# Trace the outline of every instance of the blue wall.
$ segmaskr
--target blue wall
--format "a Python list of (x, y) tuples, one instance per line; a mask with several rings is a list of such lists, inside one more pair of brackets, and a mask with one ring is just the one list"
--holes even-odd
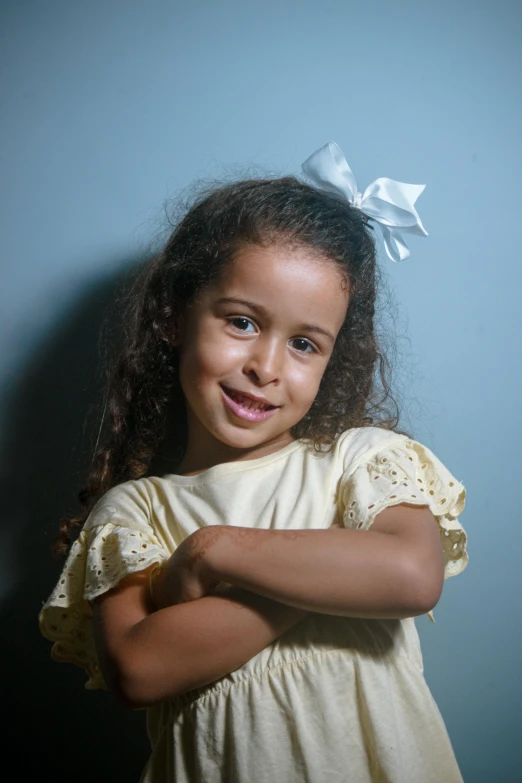
[[(20, 712), (14, 739), (28, 738), (27, 770), (48, 770), (53, 780), (107, 779), (119, 769), (120, 780), (136, 780), (147, 748), (141, 734), (142, 715), (121, 713), (104, 694), (84, 694), (82, 673), (48, 662), (49, 645), (38, 637), (34, 617), (53, 584), (57, 567), (48, 561), (46, 548), (59, 515), (72, 506), (88, 446), (81, 422), (98, 395), (96, 334), (115, 287), (161, 232), (164, 201), (194, 180), (254, 166), (279, 173), (299, 172), (301, 162), (328, 139), (340, 143), (362, 189), (379, 175), (428, 185), (417, 205), (430, 238), (411, 240), (412, 258), (400, 266), (384, 262), (399, 309), (404, 365), (401, 375), (410, 429), (439, 455), (469, 490), (468, 504), (462, 519), (470, 538), (470, 565), (465, 573), (446, 583), (433, 626), (425, 617), (417, 620), (425, 657), (426, 677), (445, 719), (466, 783), (514, 783), (522, 780), (522, 725), (520, 527), (520, 416), (521, 266), (517, 230), (522, 128), (520, 102), (522, 7), (519, 2), (425, 2), (225, 0), (221, 2), (9, 0), (0, 9), (3, 120), (0, 128), (2, 251), (0, 364), (4, 377), (2, 404), (5, 476), (1, 583), (5, 629), (9, 629), (5, 668), (13, 684), (10, 708)], [(97, 747), (102, 717), (113, 739), (101, 758), (86, 759), (85, 742)], [(64, 768), (78, 760), (74, 774)]]

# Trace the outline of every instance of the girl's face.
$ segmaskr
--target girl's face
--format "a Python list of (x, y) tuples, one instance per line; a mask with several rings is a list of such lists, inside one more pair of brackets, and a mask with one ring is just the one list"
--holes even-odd
[(197, 471), (225, 461), (263, 456), (276, 451), (292, 440), (291, 428), (302, 419), (312, 405), (331, 354), (337, 334), (345, 318), (348, 302), (347, 284), (342, 272), (331, 262), (315, 257), (304, 249), (273, 245), (266, 248), (250, 246), (240, 252), (225, 270), (219, 282), (201, 292), (178, 325), (179, 366), (180, 382), (187, 402), (188, 444), (182, 467), (183, 472)]

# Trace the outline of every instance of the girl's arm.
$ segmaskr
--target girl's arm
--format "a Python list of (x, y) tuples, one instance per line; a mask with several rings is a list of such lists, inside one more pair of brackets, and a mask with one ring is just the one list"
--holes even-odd
[(126, 577), (117, 587), (93, 601), (93, 620), (96, 645), (101, 668), (108, 687), (121, 702), (132, 708), (141, 708), (218, 680), (242, 665), (302, 619), (307, 613), (235, 587), (227, 587), (218, 594), (152, 612), (149, 597), (149, 572), (145, 571)]
[(176, 568), (169, 568), (170, 561), (161, 578), (160, 591), (169, 600), (184, 601), (198, 595), (198, 584), (205, 591), (210, 580), (223, 581), (298, 608), (327, 614), (379, 619), (412, 617), (431, 610), (439, 600), (444, 579), (444, 561), (438, 526), (428, 507), (402, 504), (384, 510), (377, 516), (370, 530), (341, 529), (272, 531), (238, 527), (214, 526), (199, 530), (183, 542), (171, 559)]

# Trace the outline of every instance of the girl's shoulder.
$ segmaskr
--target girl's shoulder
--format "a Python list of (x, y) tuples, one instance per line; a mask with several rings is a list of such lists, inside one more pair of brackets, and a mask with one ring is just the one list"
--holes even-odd
[(406, 450), (413, 441), (406, 435), (388, 429), (377, 427), (360, 427), (346, 430), (336, 438), (333, 450), (337, 458), (341, 460), (344, 469), (352, 468), (354, 470), (362, 463), (371, 459), (380, 452), (388, 448), (402, 449)]
[(88, 530), (112, 520), (124, 519), (129, 523), (134, 522), (137, 526), (141, 522), (150, 518), (151, 511), (158, 501), (158, 494), (162, 492), (158, 485), (161, 480), (156, 477), (145, 477), (135, 480), (131, 480), (115, 485), (104, 494), (96, 503), (92, 509), (83, 529)]
[(364, 472), (376, 475), (385, 474), (396, 484), (398, 474), (415, 472), (417, 484), (424, 484), (429, 477), (429, 482), (441, 481), (452, 488), (458, 487), (463, 490), (461, 483), (455, 479), (446, 466), (428, 447), (407, 435), (377, 427), (349, 429), (339, 436), (334, 446), (338, 464), (346, 479), (353, 474)]
[(439, 527), (445, 560), (445, 577), (456, 575), (466, 567), (468, 560), (466, 548), (467, 536), (458, 519), (465, 507), (466, 491), (464, 486), (429, 448), (406, 435), (378, 428), (363, 428), (348, 431), (340, 435), (336, 443), (339, 459), (338, 501), (345, 526), (360, 529), (369, 529), (378, 514), (388, 507), (403, 504), (428, 507), (437, 521)]

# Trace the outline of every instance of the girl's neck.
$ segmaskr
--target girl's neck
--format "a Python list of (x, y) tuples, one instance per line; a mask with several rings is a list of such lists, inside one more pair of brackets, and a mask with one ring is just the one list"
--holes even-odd
[(294, 440), (290, 431), (281, 432), (276, 438), (245, 448), (235, 447), (221, 441), (204, 428), (189, 410), (187, 420), (188, 429), (187, 436), (187, 445), (184, 456), (176, 469), (176, 473), (182, 475), (194, 475), (224, 463), (257, 459), (278, 451)]
[(293, 438), (289, 436), (280, 438), (275, 441), (270, 441), (248, 449), (240, 449), (228, 446), (215, 440), (215, 447), (210, 443), (205, 444), (205, 450), (201, 449), (198, 444), (190, 443), (182, 460), (176, 471), (178, 474), (187, 476), (199, 474), (219, 464), (257, 459), (275, 453), (292, 442)]

